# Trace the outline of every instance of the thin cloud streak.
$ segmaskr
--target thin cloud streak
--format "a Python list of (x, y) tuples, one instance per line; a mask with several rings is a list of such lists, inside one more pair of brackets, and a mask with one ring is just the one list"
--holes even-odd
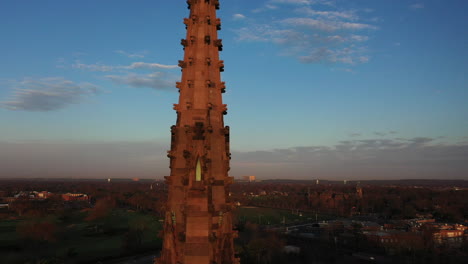
[(135, 62), (134, 62), (130, 66), (122, 67), (125, 69), (151, 69), (149, 70), (158, 69), (174, 69), (179, 67), (176, 65), (167, 65), (156, 63)]
[(334, 5), (334, 1), (330, 0), (271, 0), (270, 3), (283, 4), (303, 5), (323, 5), (332, 6)]
[(123, 76), (119, 75), (108, 75), (104, 77), (108, 79), (117, 84), (122, 84), (130, 86), (130, 87), (143, 88), (143, 87), (156, 89), (159, 90), (164, 90), (175, 87), (175, 79), (169, 79), (164, 73), (158, 72), (147, 74), (137, 74), (131, 73)]
[(234, 14), (233, 17), (234, 20), (242, 20), (246, 18), (246, 16), (242, 14), (238, 13), (236, 14)]
[(62, 109), (74, 104), (82, 103), (86, 99), (99, 93), (99, 88), (91, 83), (75, 83), (60, 77), (51, 78), (33, 79), (31, 78), (15, 83), (12, 98), (8, 101), (0, 102), (0, 107), (10, 110), (19, 111), (53, 111)]
[(117, 66), (98, 64), (100, 63), (92, 64), (85, 64), (77, 62), (78, 63), (73, 64), (71, 68), (100, 72), (108, 72), (120, 70), (132, 70), (143, 69), (147, 70), (164, 69), (174, 69), (179, 67), (176, 65), (168, 65), (156, 63), (139, 62), (135, 62), (127, 66)]
[(342, 19), (353, 20), (357, 20), (359, 19), (355, 11), (321, 11), (315, 10), (309, 7), (303, 7), (301, 8), (296, 10), (297, 13), (302, 13), (311, 16), (321, 17), (329, 19)]
[(141, 53), (131, 53), (121, 50), (116, 50), (115, 53), (123, 55), (129, 58), (143, 58), (146, 56), (143, 54), (147, 52)]
[(289, 18), (284, 20), (280, 21), (280, 23), (288, 24), (294, 26), (304, 26), (310, 29), (325, 31), (329, 31), (329, 32), (333, 31), (342, 30), (354, 30), (373, 29), (377, 29), (376, 27), (368, 24), (337, 21), (326, 21), (317, 19), (307, 18)]

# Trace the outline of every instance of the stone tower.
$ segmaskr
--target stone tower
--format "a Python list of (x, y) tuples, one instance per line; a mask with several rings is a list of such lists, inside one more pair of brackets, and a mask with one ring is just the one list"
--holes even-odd
[(219, 53), (222, 49), (222, 41), (216, 36), (221, 27), (221, 22), (216, 16), (216, 11), (219, 7), (219, 0), (190, 0), (186, 2), (190, 11), (190, 17), (183, 20), (187, 30), (186, 39), (180, 40), (185, 52), (183, 61), (179, 61), (179, 65), (182, 69), (182, 79), (176, 85), (180, 92), (179, 103), (174, 105), (177, 116), (176, 125), (171, 127), (171, 150), (167, 152), (170, 159), (171, 176), (165, 176), (169, 189), (164, 228), (164, 240), (161, 255), (156, 261), (157, 264), (225, 264), (238, 263), (234, 256), (233, 239), (236, 234), (232, 229), (231, 205), (229, 201), (229, 185), (233, 182), (233, 178), (228, 176), (230, 156), (229, 143), (229, 127), (224, 126), (223, 116), (227, 113), (227, 107), (222, 101), (222, 95), (225, 91), (225, 83), (221, 81), (220, 72), (224, 71), (224, 64), (219, 58)]

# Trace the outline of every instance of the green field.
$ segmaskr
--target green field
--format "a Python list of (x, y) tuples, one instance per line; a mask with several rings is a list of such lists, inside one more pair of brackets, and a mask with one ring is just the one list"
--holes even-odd
[[(114, 209), (107, 216), (94, 220), (86, 219), (88, 212), (71, 212), (57, 216), (49, 216), (45, 218), (26, 218), (15, 220), (0, 220), (0, 253), (2, 257), (1, 263), (9, 263), (13, 264), (20, 263), (42, 264), (49, 263), (63, 263), (66, 258), (66, 263), (93, 263), (136, 254), (155, 251), (161, 248), (161, 239), (156, 235), (162, 230), (162, 224), (159, 219), (148, 214), (120, 209)], [(300, 223), (315, 220), (315, 214), (288, 210), (257, 207), (240, 207), (234, 210), (234, 217), (241, 223), (249, 222), (264, 225), (275, 225)], [(19, 231), (20, 227), (26, 223), (37, 222), (45, 222), (54, 223), (56, 227), (53, 240), (40, 240), (27, 237)], [(325, 219), (319, 215), (318, 220)]]
[[(1, 263), (62, 263), (65, 258), (67, 263), (80, 263), (93, 262), (155, 250), (161, 247), (161, 239), (156, 236), (162, 227), (158, 219), (150, 215), (131, 211), (119, 210), (113, 210), (109, 215), (102, 219), (91, 221), (85, 220), (86, 213), (76, 212), (61, 218), (53, 217), (34, 219), (30, 218), (17, 220), (0, 220), (0, 253), (2, 257)], [(57, 227), (54, 240), (50, 241), (35, 240), (18, 234), (17, 227), (29, 221), (53, 221)]]
[(284, 209), (280, 209), (257, 207), (238, 207), (235, 211), (238, 221), (243, 222), (250, 222), (262, 225), (273, 225), (301, 223), (306, 221), (325, 220), (324, 216), (320, 215), (316, 215), (308, 212), (294, 211)]

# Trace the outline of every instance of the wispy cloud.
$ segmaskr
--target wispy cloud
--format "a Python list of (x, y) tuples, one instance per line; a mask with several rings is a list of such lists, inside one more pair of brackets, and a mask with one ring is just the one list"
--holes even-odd
[(305, 27), (309, 29), (315, 30), (326, 31), (351, 30), (373, 29), (377, 29), (374, 26), (367, 24), (338, 21), (327, 21), (318, 19), (308, 18), (288, 18), (279, 22), (290, 26), (294, 26)]
[(311, 1), (309, 0), (273, 0), (271, 2), (276, 3), (280, 3), (297, 4), (310, 4)]
[(12, 97), (10, 100), (0, 103), (1, 107), (11, 110), (36, 111), (52, 111), (61, 109), (81, 102), (87, 98), (96, 94), (99, 92), (99, 88), (93, 84), (87, 83), (80, 83), (78, 84), (60, 77), (57, 78), (27, 79), (15, 83)]
[(176, 65), (168, 65), (156, 63), (135, 62), (134, 62), (129, 66), (123, 66), (124, 69), (147, 69), (151, 70), (158, 69), (174, 69), (179, 67)]
[(356, 20), (359, 18), (358, 16), (354, 10), (342, 11), (319, 11), (314, 9), (310, 7), (303, 7), (295, 10), (298, 13), (302, 13), (309, 16), (314, 17), (320, 17), (330, 19), (341, 19)]
[(347, 48), (337, 49), (329, 49), (325, 47), (316, 48), (309, 51), (309, 54), (299, 57), (299, 60), (304, 63), (315, 63), (327, 61), (327, 62), (348, 64), (352, 65), (360, 63), (366, 63), (370, 60), (368, 56), (362, 55), (363, 51), (358, 49)]
[(372, 133), (377, 136), (381, 136), (384, 137), (382, 136), (395, 135), (399, 133), (396, 131), (391, 130), (393, 131), (381, 132), (377, 132), (379, 131)]
[(284, 4), (305, 5), (334, 5), (334, 1), (330, 0), (272, 0), (270, 1), (271, 3)]
[(175, 87), (175, 79), (169, 78), (166, 74), (159, 72), (155, 72), (148, 74), (136, 74), (132, 73), (125, 75), (110, 75), (104, 76), (108, 79), (112, 81), (117, 84), (122, 84), (138, 88), (151, 88), (159, 90), (169, 89)]
[[(141, 62), (134, 62), (129, 65), (107, 65), (99, 63), (91, 64), (85, 64), (78, 61), (71, 66), (76, 69), (97, 72), (105, 72), (109, 74), (104, 76), (103, 77), (117, 84), (140, 88), (143, 87), (151, 88), (161, 90), (175, 87), (176, 78), (161, 71), (162, 70), (171, 70), (179, 67), (176, 65), (169, 65), (157, 63)], [(144, 73), (146, 74), (137, 73), (142, 70), (151, 71), (151, 73)]]
[[(282, 16), (262, 23), (260, 15), (247, 19), (249, 25), (236, 29), (237, 41), (248, 42), (269, 42), (279, 45), (282, 49), (281, 55), (293, 56), (303, 63), (338, 63), (352, 65), (366, 63), (370, 60), (369, 50), (365, 45), (373, 31), (378, 30), (378, 26), (368, 23), (369, 19), (362, 19), (360, 15), (368, 15), (370, 11), (362, 10), (350, 10), (338, 9), (333, 1), (291, 0), (274, 0), (267, 3), (269, 5), (293, 5), (293, 8), (285, 8)], [(273, 10), (263, 6), (263, 12), (269, 12)]]
[(278, 8), (279, 7), (273, 4), (265, 4), (265, 5), (259, 8), (257, 8), (251, 11), (253, 13), (258, 13), (270, 10), (274, 10)]
[(114, 66), (104, 65), (99, 63), (93, 64), (85, 64), (78, 62), (77, 62), (72, 65), (72, 68), (83, 70), (95, 71), (100, 72), (108, 72), (113, 71), (117, 68)]
[(127, 66), (117, 65), (118, 66), (99, 64), (101, 63), (91, 64), (86, 64), (78, 62), (77, 62), (71, 66), (76, 69), (77, 69), (93, 71), (102, 72), (108, 72), (120, 70), (127, 70), (144, 69), (148, 70), (163, 69), (174, 69), (178, 67), (177, 65), (168, 65), (156, 63), (139, 62), (135, 62)]
[(238, 13), (233, 15), (233, 19), (238, 20), (242, 20), (246, 18), (246, 16), (242, 14)]
[(129, 58), (144, 58), (146, 53), (148, 52), (134, 53), (132, 53), (121, 50), (116, 50), (115, 53), (123, 55)]
[(387, 134), (386, 132), (374, 132), (374, 135), (383, 137), (384, 136), (388, 135)]

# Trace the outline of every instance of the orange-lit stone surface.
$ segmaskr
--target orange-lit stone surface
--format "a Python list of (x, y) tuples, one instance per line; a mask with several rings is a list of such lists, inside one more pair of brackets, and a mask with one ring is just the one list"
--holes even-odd
[(169, 190), (164, 229), (164, 241), (160, 258), (155, 261), (159, 264), (222, 264), (239, 263), (234, 256), (233, 239), (236, 234), (232, 229), (231, 207), (228, 188), (234, 179), (228, 176), (230, 156), (229, 143), (229, 127), (224, 126), (223, 115), (227, 114), (227, 108), (222, 101), (222, 94), (225, 90), (225, 85), (221, 80), (220, 74), (224, 69), (224, 64), (219, 58), (219, 53), (222, 49), (222, 43), (217, 36), (217, 32), (221, 27), (221, 22), (216, 16), (216, 11), (219, 7), (219, 0), (188, 0), (187, 4), (191, 15), (183, 21), (187, 29), (187, 36), (181, 42), (185, 52), (183, 61), (178, 61), (182, 71), (181, 81), (176, 85), (180, 93), (179, 102), (173, 106), (177, 114), (176, 125), (171, 127), (171, 148), (169, 152), (171, 175), (166, 178)]

